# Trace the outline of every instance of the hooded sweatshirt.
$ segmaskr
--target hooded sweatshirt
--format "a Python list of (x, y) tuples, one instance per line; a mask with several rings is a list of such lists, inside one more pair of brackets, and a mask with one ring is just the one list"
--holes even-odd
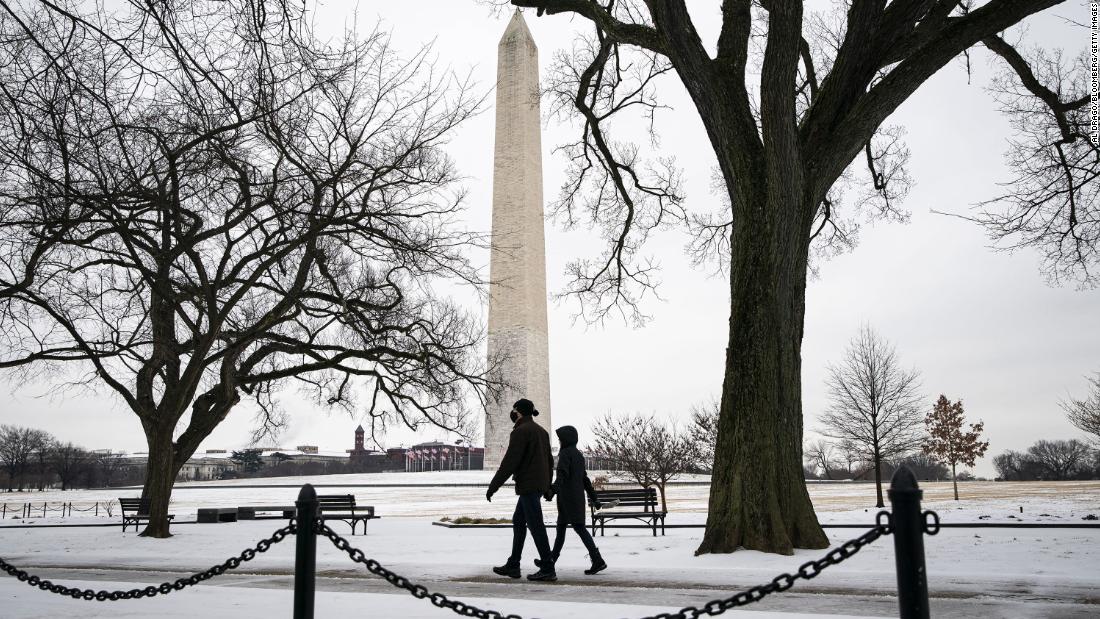
[(573, 426), (563, 426), (555, 430), (561, 446), (558, 456), (556, 471), (556, 478), (552, 486), (553, 492), (557, 495), (558, 517), (558, 524), (585, 524), (585, 495), (587, 494), (590, 502), (595, 502), (595, 492), (587, 475), (584, 458), (576, 446), (578, 442), (578, 432)]

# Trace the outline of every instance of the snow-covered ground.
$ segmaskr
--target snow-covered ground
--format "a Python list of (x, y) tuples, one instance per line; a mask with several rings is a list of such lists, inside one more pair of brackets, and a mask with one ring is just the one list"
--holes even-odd
[[(587, 560), (582, 547), (571, 533), (559, 565), (560, 583), (535, 586), (524, 581), (503, 581), (488, 571), (508, 555), (510, 531), (497, 529), (447, 529), (430, 524), (443, 515), (509, 516), (515, 502), (508, 488), (486, 503), (479, 487), (325, 488), (321, 492), (354, 492), (361, 503), (374, 505), (381, 519), (371, 522), (368, 535), (348, 538), (369, 556), (413, 580), (477, 604), (527, 616), (595, 617), (638, 616), (705, 601), (767, 580), (825, 552), (800, 550), (792, 557), (744, 551), (726, 555), (694, 556), (702, 529), (670, 529), (663, 538), (638, 529), (616, 530), (596, 540), (612, 568), (594, 578), (582, 575)], [(925, 540), (934, 616), (1100, 616), (1100, 529), (947, 529)], [(281, 520), (177, 526), (170, 540), (150, 540), (110, 527), (0, 529), (0, 557), (59, 582), (98, 588), (155, 583), (221, 562), (284, 524)], [(0, 578), (0, 617), (105, 616), (246, 617), (288, 613), (294, 546), (290, 539), (237, 570), (244, 575), (170, 595), (170, 599), (107, 603), (76, 602), (34, 589), (11, 578)], [(950, 501), (950, 484), (924, 484), (927, 508), (938, 510), (945, 522), (1034, 521), (1079, 522), (1088, 513), (1100, 515), (1100, 482), (1053, 484), (973, 483), (961, 484), (964, 501)], [(798, 583), (792, 591), (761, 602), (759, 609), (780, 613), (892, 616), (895, 582), (892, 540), (885, 537), (812, 581)], [(448, 617), (448, 613), (387, 586), (319, 539), (318, 617), (329, 616), (344, 608), (373, 609), (371, 616)], [(173, 511), (187, 520), (196, 507), (294, 501), (296, 488), (210, 488), (208, 484), (190, 484), (174, 493)], [(873, 484), (813, 484), (810, 491), (823, 522), (873, 523)], [(321, 476), (308, 481), (324, 484), (441, 483), (485, 483), (485, 472)], [(703, 523), (707, 486), (673, 486), (669, 491), (671, 522)], [(0, 496), (0, 501), (95, 501), (135, 492), (111, 490)], [(834, 546), (861, 533), (852, 529), (826, 529)], [(302, 478), (239, 481), (229, 485), (302, 483)], [(39, 524), (62, 522), (57, 517), (33, 520)], [(339, 522), (333, 528), (345, 535), (349, 527)], [(86, 516), (68, 522), (89, 522)]]
[[(103, 615), (123, 619), (142, 619), (153, 616), (163, 619), (241, 619), (247, 617), (289, 617), (293, 601), (293, 591), (288, 589), (261, 589), (245, 587), (201, 587), (186, 594), (115, 605), (108, 609), (101, 604)], [(350, 616), (413, 619), (435, 619), (456, 615), (410, 596), (369, 593), (328, 592), (317, 596), (315, 607), (316, 618)], [(526, 617), (558, 617), (575, 619), (597, 617), (646, 616), (669, 610), (662, 607), (631, 604), (618, 604), (532, 600), (512, 598), (478, 598), (465, 600), (483, 609), (499, 609), (503, 613), (511, 613)], [(36, 608), (19, 608), (15, 614), (2, 616), (28, 619), (55, 619), (59, 617), (97, 616), (88, 612), (88, 602), (79, 602), (58, 596), (38, 600)], [(745, 619), (810, 619), (819, 615), (814, 614), (747, 611), (732, 611), (725, 615)], [(21, 600), (23, 592), (0, 582), (0, 600)], [(75, 583), (83, 587), (127, 588), (129, 584), (122, 582), (88, 581)], [(845, 615), (829, 615), (833, 619), (844, 619)]]
[[(434, 517), (470, 515), (508, 517), (515, 505), (507, 499), (511, 489), (503, 488), (492, 503), (485, 503), (483, 487), (438, 487), (450, 484), (487, 484), (492, 474), (486, 471), (445, 471), (441, 472), (334, 475), (180, 483), (173, 495), (172, 509), (179, 519), (192, 519), (198, 507), (221, 507), (252, 504), (292, 504), (299, 493), (297, 487), (306, 482), (326, 486), (317, 490), (321, 494), (353, 493), (361, 504), (375, 506), (378, 514), (387, 517)], [(938, 511), (945, 522), (1076, 522), (1088, 514), (1100, 515), (1100, 481), (1074, 482), (968, 482), (960, 484), (961, 501), (953, 501), (951, 482), (923, 482), (924, 507)], [(875, 486), (870, 483), (809, 483), (809, 490), (816, 509), (823, 523), (872, 523), (875, 512)], [(9, 513), (28, 501), (35, 505), (71, 502), (77, 510), (123, 496), (139, 496), (139, 488), (9, 493), (0, 493), (0, 503), (7, 503)], [(668, 487), (669, 523), (702, 524), (706, 517), (709, 485), (675, 485)], [(74, 520), (58, 518), (58, 514), (47, 512), (49, 518), (32, 520), (41, 523), (77, 522), (88, 513), (74, 513)], [(686, 476), (688, 481), (707, 481), (707, 476)]]

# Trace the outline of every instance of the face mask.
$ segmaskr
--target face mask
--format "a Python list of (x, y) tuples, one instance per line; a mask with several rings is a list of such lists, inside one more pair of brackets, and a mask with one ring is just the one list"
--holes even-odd
[(519, 414), (515, 411), (514, 410), (510, 412), (510, 419), (513, 423), (517, 422), (519, 418)]

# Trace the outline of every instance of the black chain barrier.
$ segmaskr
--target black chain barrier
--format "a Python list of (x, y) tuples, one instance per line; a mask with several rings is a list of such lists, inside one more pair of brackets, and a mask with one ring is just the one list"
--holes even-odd
[[(812, 579), (828, 567), (841, 563), (881, 537), (893, 533), (893, 527), (890, 512), (882, 511), (876, 515), (876, 525), (858, 537), (850, 540), (832, 550), (820, 559), (802, 564), (795, 574), (782, 573), (770, 582), (739, 592), (727, 598), (713, 600), (699, 607), (690, 606), (671, 613), (661, 613), (644, 619), (695, 619), (704, 615), (714, 616), (736, 607), (743, 606), (759, 601), (768, 595), (788, 590), (800, 579)], [(367, 558), (362, 550), (352, 546), (348, 540), (320, 521), (316, 526), (319, 534), (325, 536), (340, 550), (346, 553), (353, 561), (364, 565), (370, 573), (381, 577), (396, 587), (404, 589), (418, 599), (427, 599), (438, 608), (447, 608), (460, 615), (485, 619), (523, 619), (518, 615), (510, 614), (506, 615), (494, 610), (487, 610), (456, 600), (452, 600), (442, 593), (431, 593), (423, 586), (414, 583), (379, 564), (376, 560)]]
[(776, 576), (772, 581), (737, 593), (729, 597), (710, 601), (700, 607), (689, 606), (672, 613), (661, 613), (644, 619), (693, 619), (706, 615), (714, 616), (736, 607), (743, 606), (759, 601), (768, 595), (788, 590), (800, 579), (808, 580), (816, 577), (826, 568), (841, 563), (857, 553), (864, 547), (893, 532), (893, 526), (890, 512), (880, 511), (876, 516), (876, 525), (858, 537), (850, 540), (831, 550), (820, 559), (802, 564), (795, 574), (785, 573)]
[(252, 560), (257, 554), (265, 552), (274, 545), (282, 541), (288, 536), (296, 533), (296, 525), (292, 523), (277, 530), (269, 537), (261, 540), (252, 547), (246, 549), (236, 556), (228, 558), (225, 562), (198, 573), (156, 586), (114, 591), (73, 588), (58, 584), (28, 573), (0, 558), (0, 569), (19, 580), (39, 589), (78, 599), (102, 601), (116, 601), (126, 599), (138, 599), (168, 594), (192, 586), (236, 568), (245, 562)]
[[(485, 619), (523, 619), (518, 615), (483, 609), (429, 590), (386, 568), (338, 534), (319, 517), (317, 496), (311, 485), (305, 484), (296, 504), (298, 514), (288, 525), (221, 564), (195, 574), (156, 586), (112, 591), (71, 588), (31, 575), (0, 558), (0, 570), (34, 587), (78, 599), (103, 601), (141, 598), (167, 594), (199, 583), (234, 569), (293, 534), (297, 536), (295, 575), (295, 617), (312, 619), (315, 583), (316, 536), (323, 535), (354, 562), (364, 565), (369, 572), (408, 592), (417, 599), (427, 599), (436, 607), (448, 609), (460, 615)], [(769, 595), (786, 591), (798, 581), (813, 579), (828, 567), (840, 564), (885, 535), (893, 535), (897, 578), (900, 616), (904, 619), (925, 619), (929, 617), (927, 586), (922, 536), (938, 534), (941, 522), (936, 512), (919, 510), (921, 493), (909, 468), (902, 467), (892, 480), (889, 495), (894, 511), (878, 511), (875, 525), (861, 535), (845, 542), (818, 559), (803, 563), (795, 573), (782, 573), (768, 582), (701, 605), (684, 607), (678, 611), (658, 614), (644, 619), (696, 619), (704, 615), (716, 616), (734, 608), (757, 602)], [(312, 522), (309, 532), (299, 530), (304, 521)]]
[(348, 554), (352, 561), (364, 565), (370, 573), (381, 577), (396, 587), (404, 589), (417, 599), (428, 599), (436, 607), (449, 609), (461, 615), (483, 619), (523, 619), (520, 615), (510, 614), (503, 614), (495, 610), (485, 610), (457, 600), (452, 600), (443, 594), (430, 592), (422, 585), (416, 584), (384, 567), (374, 559), (367, 558), (362, 550), (354, 547), (348, 541), (322, 522), (317, 523), (318, 533), (326, 537), (340, 550)]

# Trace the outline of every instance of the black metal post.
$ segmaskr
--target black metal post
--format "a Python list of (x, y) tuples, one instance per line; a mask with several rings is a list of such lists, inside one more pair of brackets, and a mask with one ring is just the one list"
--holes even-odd
[(923, 538), (924, 532), (924, 521), (920, 504), (922, 492), (919, 488), (914, 473), (903, 464), (893, 475), (888, 495), (892, 506), (892, 519), (898, 589), (899, 615), (901, 619), (929, 619), (929, 610)]
[(305, 484), (300, 491), (296, 506), (296, 521), (297, 525), (296, 538), (296, 549), (294, 603), (294, 619), (313, 619), (314, 613), (316, 556), (316, 533), (314, 526), (318, 513), (318, 501), (316, 492), (311, 484)]

